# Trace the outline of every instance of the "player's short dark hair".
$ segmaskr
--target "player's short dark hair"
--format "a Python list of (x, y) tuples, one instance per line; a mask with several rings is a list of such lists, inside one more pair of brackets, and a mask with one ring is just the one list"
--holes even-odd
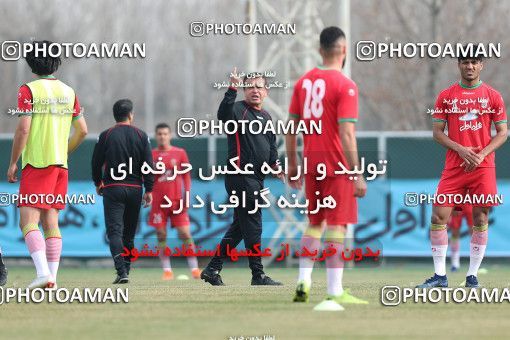
[(478, 48), (479, 44), (477, 43), (473, 43), (471, 49), (468, 48), (470, 44), (464, 44), (462, 50), (459, 54), (458, 59), (459, 64), (461, 61), (469, 59), (473, 59), (481, 62), (483, 59), (482, 57), (483, 53), (477, 53)]
[[(32, 43), (33, 47), (31, 51), (26, 54), (25, 58), (27, 62), (33, 73), (42, 76), (50, 75), (56, 72), (61, 63), (61, 59), (58, 53), (58, 46), (52, 45), (53, 43), (44, 39), (43, 41), (35, 41)], [(50, 56), (50, 51), (51, 53), (54, 56)]]
[(329, 52), (335, 47), (335, 43), (340, 39), (345, 39), (345, 33), (339, 27), (333, 26), (329, 26), (331, 27), (324, 28), (321, 33), (320, 36), (320, 46), (324, 51)]
[(159, 129), (163, 129), (165, 128), (169, 130), (170, 133), (171, 131), (171, 130), (170, 126), (166, 123), (160, 123), (156, 125), (155, 129), (156, 133)]
[(267, 79), (264, 74), (265, 73), (259, 72), (249, 72), (251, 73), (247, 73), (243, 78), (243, 84), (246, 84), (247, 80), (261, 78), (264, 80), (264, 85), (268, 84), (267, 83)]
[(129, 99), (121, 99), (116, 102), (115, 103), (113, 107), (113, 114), (116, 122), (122, 122), (127, 120), (129, 115), (133, 110), (133, 104), (131, 100)]

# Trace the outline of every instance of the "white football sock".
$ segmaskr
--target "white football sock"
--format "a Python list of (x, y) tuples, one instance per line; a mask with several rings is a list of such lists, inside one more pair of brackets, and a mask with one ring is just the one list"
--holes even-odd
[(432, 248), (432, 253), (434, 265), (434, 269), (436, 274), (442, 276), (446, 275), (446, 257), (448, 245), (434, 245), (430, 248)]
[(453, 267), (459, 268), (460, 266), (460, 251), (458, 250), (454, 251), (451, 251), (451, 263)]
[(300, 257), (299, 260), (299, 271), (298, 282), (304, 281), (306, 284), (311, 285), (312, 279), (311, 281), (311, 276), (313, 271), (313, 267), (315, 262), (308, 257)]
[(55, 282), (56, 282), (57, 274), (59, 266), (59, 262), (48, 262), (48, 266), (51, 274)]
[(344, 290), (343, 289), (342, 283), (343, 273), (343, 268), (327, 268), (327, 289), (328, 295), (337, 296), (342, 295)]
[(198, 263), (197, 258), (193, 256), (194, 257), (187, 257), (187, 261), (189, 269), (192, 270), (198, 268)]
[(160, 256), (161, 264), (164, 271), (170, 271), (172, 270), (170, 262), (170, 260), (169, 256)]
[(467, 273), (466, 276), (470, 276), (471, 275), (477, 276), (478, 270), (483, 260), (486, 247), (486, 245), (482, 245), (474, 244), (470, 243), (470, 259), (469, 268)]
[(47, 276), (51, 274), (46, 257), (46, 253), (45, 250), (40, 250), (32, 253), (31, 256), (33, 260), (35, 267), (36, 267), (37, 277), (42, 277)]

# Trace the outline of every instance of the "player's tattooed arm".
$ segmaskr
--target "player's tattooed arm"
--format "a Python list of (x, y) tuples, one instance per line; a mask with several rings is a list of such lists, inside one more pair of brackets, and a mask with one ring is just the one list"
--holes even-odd
[[(344, 152), (346, 158), (350, 169), (354, 169), (354, 167), (359, 167), (359, 160), (358, 153), (357, 142), (355, 134), (355, 122), (340, 122), (339, 127), (342, 145)], [(365, 197), (367, 188), (366, 182), (363, 176), (359, 176), (354, 182), (355, 190), (355, 197)]]
[[(270, 132), (270, 152), (269, 165), (274, 168), (278, 165), (278, 154), (276, 142), (276, 136), (274, 133)], [(285, 182), (285, 175), (282, 170), (281, 172), (276, 175), (276, 177), (284, 182)]]
[[(296, 177), (298, 169), (297, 166), (298, 162), (297, 147), (297, 134), (287, 133), (285, 137), (286, 154), (288, 161), (288, 182), (291, 187), (297, 189), (301, 189), (303, 180), (302, 176), (297, 180), (291, 181), (290, 178)], [(296, 120), (296, 122), (300, 120), (301, 113), (302, 109), (302, 105), (299, 97), (302, 86), (302, 82), (298, 81), (294, 86), (292, 97), (289, 109), (289, 120)]]
[(289, 133), (285, 135), (286, 153), (288, 161), (288, 182), (291, 187), (295, 189), (301, 189), (303, 182), (303, 176), (301, 176), (295, 180), (290, 179), (297, 176), (297, 170), (298, 172), (297, 166), (298, 162), (297, 149), (297, 135)]

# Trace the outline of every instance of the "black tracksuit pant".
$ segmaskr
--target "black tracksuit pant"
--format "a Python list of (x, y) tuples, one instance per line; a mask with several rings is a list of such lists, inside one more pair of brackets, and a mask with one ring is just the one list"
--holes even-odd
[[(234, 218), (230, 227), (222, 239), (220, 245), (220, 255), (212, 258), (208, 266), (210, 269), (221, 271), (223, 263), (227, 256), (226, 249), (228, 244), (231, 249), (235, 248), (243, 239), (246, 249), (253, 249), (253, 245), (261, 243), (262, 225), (262, 215), (260, 209), (255, 214), (249, 214), (248, 211), (252, 210), (255, 206), (255, 191), (260, 192), (263, 188), (263, 181), (244, 175), (227, 175), (225, 178), (225, 186), (228, 194), (231, 195), (233, 189), (241, 201), (241, 191), (246, 191), (246, 207), (238, 207), (234, 209)], [(261, 257), (248, 257), (250, 268), (252, 272), (252, 276), (257, 277), (264, 274)]]
[(103, 189), (103, 203), (106, 228), (111, 254), (113, 258), (116, 270), (118, 274), (126, 273), (129, 274), (131, 259), (130, 257), (122, 257), (121, 255), (124, 251), (124, 246), (130, 250), (134, 247), (134, 237), (136, 232), (141, 205), (142, 197), (142, 187), (122, 186), (108, 186)]

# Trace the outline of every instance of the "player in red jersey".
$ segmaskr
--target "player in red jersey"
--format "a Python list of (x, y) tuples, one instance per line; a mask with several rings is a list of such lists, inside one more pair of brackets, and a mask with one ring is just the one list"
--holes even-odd
[[(474, 223), (470, 246), (470, 263), (466, 278), (466, 287), (479, 287), (477, 273), (484, 255), (488, 237), (488, 216), (490, 206), (496, 205), (494, 198), (497, 193), (494, 151), (500, 147), (507, 139), (507, 118), (505, 106), (500, 93), (480, 80), (480, 73), (483, 68), (482, 59), (474, 53), (476, 46), (458, 59), (458, 66), (461, 77), (460, 81), (442, 91), (437, 99), (433, 115), (433, 136), (437, 142), (447, 148), (445, 167), (437, 189), (436, 195), (469, 195), (472, 200), (483, 195), (487, 198), (482, 202), (473, 203), (473, 215)], [(419, 288), (444, 287), (448, 285), (445, 268), (448, 239), (446, 225), (455, 204), (446, 200), (444, 204), (434, 204), (431, 222), (430, 236), (435, 272), (434, 276), (426, 280)], [(491, 127), (493, 123), (497, 132), (491, 139)], [(448, 136), (444, 131), (448, 125)]]
[[(337, 255), (326, 259), (328, 289), (328, 298), (320, 305), (328, 305), (341, 310), (340, 303), (367, 303), (345, 292), (342, 286), (343, 262), (340, 256), (347, 224), (357, 222), (357, 206), (356, 197), (363, 197), (366, 192), (366, 183), (362, 176), (355, 181), (346, 176), (336, 176), (334, 171), (339, 169), (338, 161), (350, 170), (359, 165), (357, 146), (355, 135), (355, 123), (358, 118), (358, 90), (356, 84), (342, 73), (346, 52), (346, 41), (344, 32), (338, 27), (327, 27), (320, 34), (320, 52), (324, 64), (315, 68), (305, 74), (296, 82), (289, 110), (290, 119), (322, 122), (322, 134), (304, 134), (304, 147), (303, 156), (308, 160), (308, 174), (304, 176), (306, 198), (310, 201), (308, 211), (316, 209), (317, 199), (332, 195), (336, 202), (336, 207), (332, 209), (321, 209), (315, 214), (308, 214), (309, 225), (303, 235), (301, 242), (301, 246), (313, 251), (319, 248), (322, 235), (322, 223), (326, 223), (325, 237), (325, 247), (331, 246), (337, 250)], [(314, 260), (301, 256), (298, 282), (294, 302), (306, 302), (308, 299)], [(300, 188), (303, 180), (290, 181), (291, 177), (296, 176), (297, 172), (296, 135), (286, 135), (287, 156), (289, 161), (289, 184), (295, 188)], [(326, 164), (327, 176), (322, 180), (316, 180), (318, 163)]]
[[(173, 171), (174, 167), (182, 171), (182, 163), (189, 163), (187, 154), (185, 150), (170, 144), (171, 138), (171, 133), (169, 125), (162, 123), (157, 125), (155, 130), (158, 147), (152, 150), (154, 162), (164, 162), (166, 171), (164, 174), (155, 176), (152, 207), (149, 216), (148, 224), (156, 229), (158, 241), (159, 255), (163, 270), (162, 280), (169, 280), (173, 279), (173, 274), (168, 254), (164, 253), (167, 246), (167, 222), (170, 218), (171, 226), (177, 229), (178, 236), (185, 246), (195, 247), (190, 231), (190, 220), (185, 207), (179, 213), (180, 200), (186, 199), (182, 192), (189, 192), (191, 185), (191, 177), (189, 172), (183, 175), (178, 175), (172, 180), (167, 178), (173, 175)], [(198, 267), (197, 257), (191, 256), (186, 258), (193, 278), (200, 279), (200, 270)], [(172, 203), (171, 208), (162, 208), (160, 204), (168, 204), (164, 197), (165, 195)]]
[(450, 253), (451, 259), (451, 271), (454, 272), (458, 271), (460, 267), (460, 230), (462, 225), (462, 221), (465, 217), (470, 233), (472, 233), (473, 225), (473, 210), (472, 206), (468, 204), (463, 204), (465, 205), (455, 207), (452, 213), (449, 221), (447, 225), (451, 232), (451, 236), (449, 242), (451, 245), (451, 249)]

